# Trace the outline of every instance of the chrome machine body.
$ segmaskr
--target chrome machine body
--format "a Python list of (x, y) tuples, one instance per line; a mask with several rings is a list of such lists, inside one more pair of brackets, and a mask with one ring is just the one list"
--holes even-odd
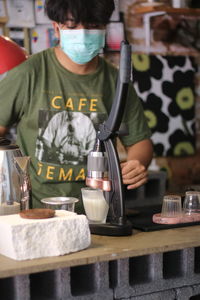
[(10, 143), (7, 139), (0, 137), (0, 205), (10, 206), (17, 202), (20, 203), (20, 209), (28, 209), (30, 204), (31, 189), (29, 176), (28, 173), (28, 168), (30, 160), (30, 157), (23, 156), (21, 151), (18, 146)]

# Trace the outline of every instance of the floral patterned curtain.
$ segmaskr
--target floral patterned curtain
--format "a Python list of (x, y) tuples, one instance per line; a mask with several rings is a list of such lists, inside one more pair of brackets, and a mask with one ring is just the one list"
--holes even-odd
[(188, 56), (164, 56), (158, 55), (132, 54), (133, 70), (133, 79), (135, 88), (138, 95), (142, 102), (149, 126), (152, 131), (152, 140), (154, 144), (154, 150), (155, 156), (185, 156), (195, 154), (195, 86), (194, 79), (197, 68), (193, 58)]

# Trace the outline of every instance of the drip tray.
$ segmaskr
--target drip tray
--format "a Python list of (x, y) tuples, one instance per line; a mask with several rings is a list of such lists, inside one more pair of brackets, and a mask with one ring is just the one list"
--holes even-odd
[(152, 219), (153, 215), (161, 212), (161, 209), (162, 205), (157, 205), (155, 206), (150, 206), (134, 208), (133, 210), (129, 209), (128, 209), (126, 214), (128, 219), (131, 223), (134, 229), (138, 229), (145, 232), (152, 231), (168, 229), (184, 227), (192, 226), (196, 225), (200, 225), (200, 221), (196, 222), (185, 223), (173, 224), (158, 224), (153, 222)]

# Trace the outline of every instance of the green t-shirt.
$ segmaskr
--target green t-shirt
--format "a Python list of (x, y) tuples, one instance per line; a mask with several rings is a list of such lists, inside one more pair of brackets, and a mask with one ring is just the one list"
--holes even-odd
[[(17, 122), (17, 143), (24, 154), (31, 157), (30, 175), (32, 187), (33, 207), (40, 207), (42, 198), (53, 196), (72, 196), (80, 198), (80, 188), (85, 185), (86, 169), (86, 159), (94, 144), (98, 124), (103, 122), (107, 118), (115, 93), (117, 73), (117, 69), (100, 57), (97, 71), (86, 75), (79, 75), (69, 72), (60, 64), (55, 55), (54, 49), (51, 48), (32, 56), (25, 62), (11, 70), (8, 74), (0, 83), (0, 126), (9, 127)], [(129, 135), (121, 138), (123, 144), (127, 146), (150, 137), (150, 132), (143, 111), (142, 106), (136, 95), (132, 85), (130, 85), (124, 120), (129, 130)]]

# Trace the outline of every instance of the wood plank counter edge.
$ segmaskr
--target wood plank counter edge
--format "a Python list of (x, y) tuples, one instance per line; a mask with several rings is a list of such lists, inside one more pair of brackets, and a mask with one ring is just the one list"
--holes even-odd
[(78, 252), (56, 257), (51, 257), (22, 261), (17, 261), (4, 256), (0, 254), (0, 278), (12, 277), (17, 275), (21, 275), (47, 271), (63, 268), (96, 263), (99, 262), (115, 260), (131, 257), (146, 255), (154, 253), (160, 253), (188, 248), (196, 247), (200, 246), (200, 226), (191, 226), (182, 228), (165, 230), (150, 232), (144, 232), (134, 231), (132, 236), (122, 237), (113, 237), (92, 235), (92, 242), (89, 248)]

